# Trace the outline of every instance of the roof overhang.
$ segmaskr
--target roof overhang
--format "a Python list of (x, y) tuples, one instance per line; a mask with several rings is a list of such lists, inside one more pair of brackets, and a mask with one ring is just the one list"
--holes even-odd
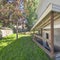
[(36, 24), (30, 29), (32, 30), (36, 30), (36, 28), (45, 17), (52, 11), (56, 12), (60, 12), (60, 6), (55, 4), (51, 4), (51, 2), (47, 7), (45, 11), (43, 13), (40, 18), (37, 22), (38, 23), (34, 23)]

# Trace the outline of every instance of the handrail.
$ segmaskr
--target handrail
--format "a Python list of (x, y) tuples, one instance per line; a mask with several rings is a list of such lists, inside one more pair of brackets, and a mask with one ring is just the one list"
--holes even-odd
[(35, 34), (34, 36), (43, 40), (47, 41), (49, 40), (42, 37)]
[(40, 44), (33, 39), (34, 42), (42, 49), (51, 57), (50, 52), (51, 51), (49, 51)]

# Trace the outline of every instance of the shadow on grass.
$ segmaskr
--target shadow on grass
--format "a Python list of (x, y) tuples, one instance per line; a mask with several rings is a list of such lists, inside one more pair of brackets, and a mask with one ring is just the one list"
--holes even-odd
[(38, 47), (32, 40), (30, 36), (25, 36), (27, 37), (22, 37), (17, 40), (16, 40), (2, 49), (0, 52), (0, 60), (50, 60), (46, 55), (43, 50)]

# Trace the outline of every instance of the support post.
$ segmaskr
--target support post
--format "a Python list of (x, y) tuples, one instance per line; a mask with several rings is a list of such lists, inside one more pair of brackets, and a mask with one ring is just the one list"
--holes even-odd
[(39, 36), (41, 34), (39, 29), (38, 32)]
[(51, 31), (50, 43), (50, 47), (51, 53), (51, 57), (54, 58), (54, 12), (52, 10), (51, 15), (51, 28), (50, 33)]
[(34, 37), (35, 33), (35, 30), (33, 30), (33, 40), (35, 40), (35, 35)]
[(16, 40), (18, 40), (18, 22), (17, 20), (16, 29)]

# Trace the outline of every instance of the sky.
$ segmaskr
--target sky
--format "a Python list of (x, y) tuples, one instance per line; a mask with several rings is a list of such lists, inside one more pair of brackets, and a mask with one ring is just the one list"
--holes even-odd
[(13, 0), (6, 0), (9, 2), (13, 2)]

